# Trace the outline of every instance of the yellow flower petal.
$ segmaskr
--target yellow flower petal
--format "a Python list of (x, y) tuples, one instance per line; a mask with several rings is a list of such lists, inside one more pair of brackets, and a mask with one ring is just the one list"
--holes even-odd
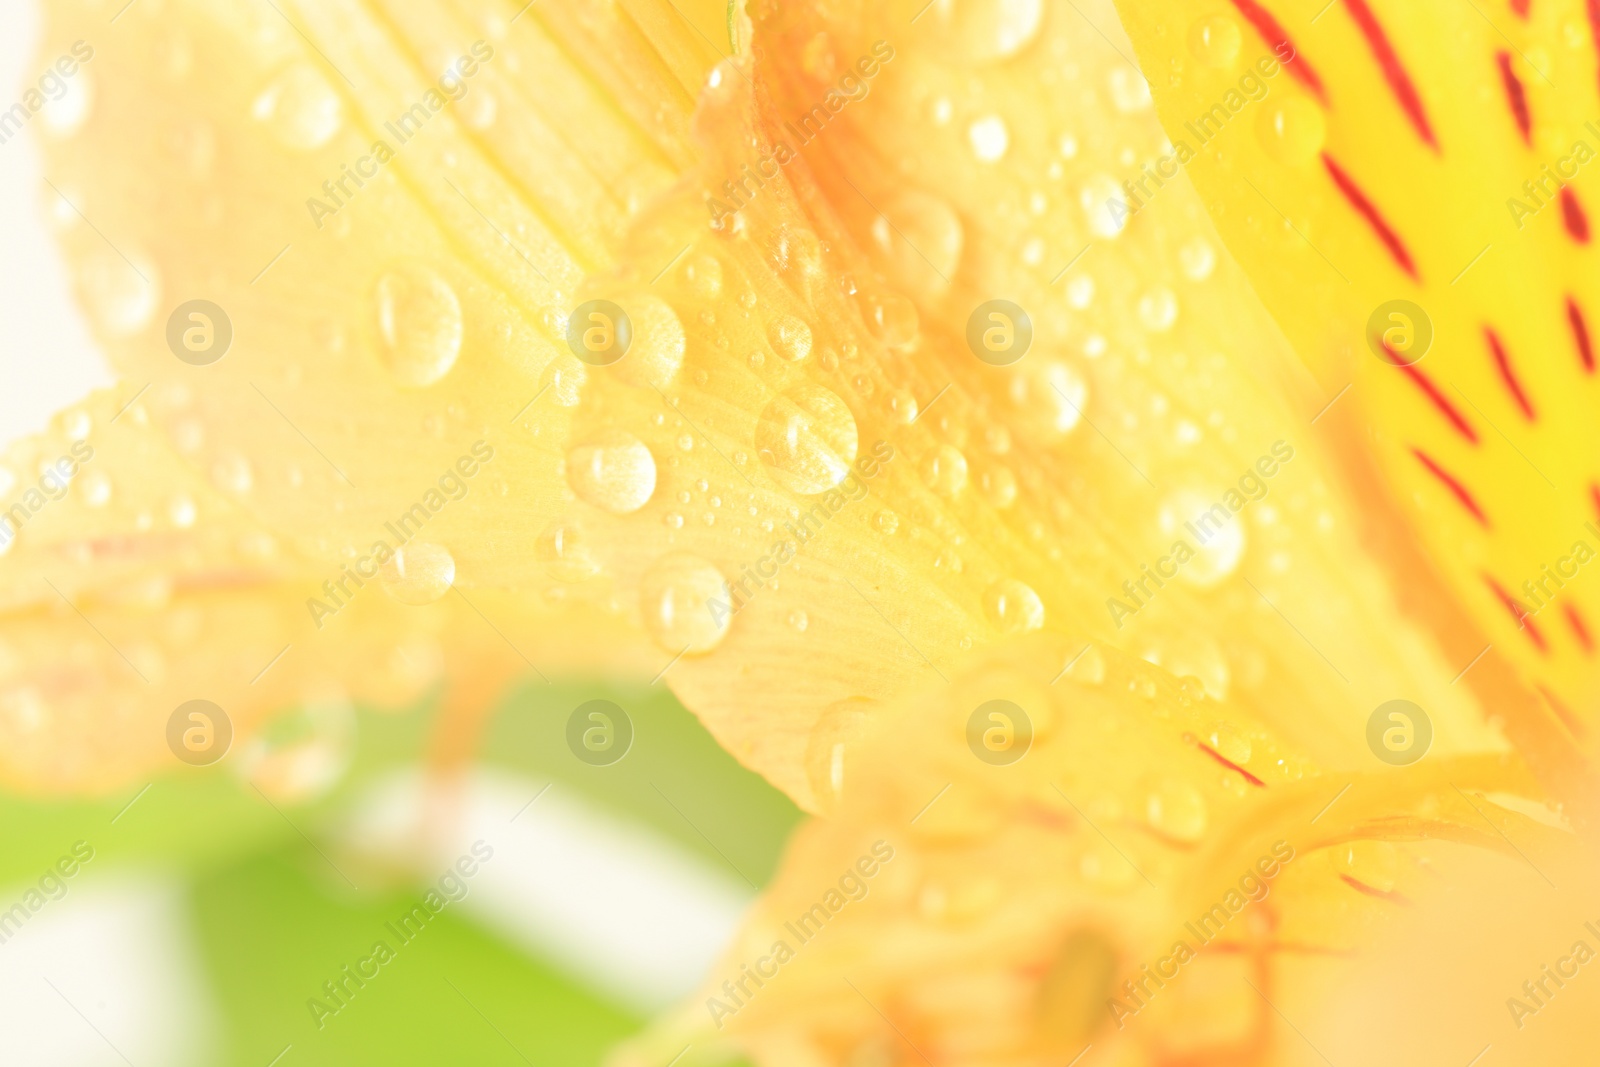
[[(690, 1042), (711, 1063), (718, 1045), (744, 1048), (761, 1063), (828, 1064), (864, 1059), (1023, 1065), (1067, 1062), (1093, 1045), (1089, 1063), (1301, 1062), (1290, 1020), (1318, 1019), (1317, 1040), (1343, 1041), (1333, 1007), (1362, 1002), (1346, 983), (1376, 958), (1408, 973), (1434, 971), (1406, 929), (1443, 891), (1481, 901), (1511, 886), (1547, 888), (1529, 862), (1558, 879), (1562, 916), (1582, 914), (1580, 884), (1594, 884), (1574, 837), (1498, 808), (1480, 794), (1540, 796), (1525, 772), (1494, 758), (1435, 761), (1394, 773), (1348, 775), (1319, 772), (1253, 717), (1151, 666), (1097, 645), (1052, 684), (1070, 644), (1041, 636), (988, 652), (954, 680), (907, 701), (870, 744), (835, 818), (802, 828), (777, 879), (697, 996), (616, 1062), (664, 1063)], [(1452, 987), (1516, 987), (1503, 947), (1510, 929), (1547, 928), (1542, 919), (1498, 916), (1494, 955)], [(1010, 701), (1011, 742), (986, 743), (994, 700)], [(1390, 938), (1403, 938), (1411, 955), (1388, 951)], [(1452, 876), (1474, 870), (1475, 890)]]
[[(1224, 237), (1331, 399), (1351, 387), (1333, 415), (1360, 476), (1372, 482), (1374, 516), (1393, 508), (1405, 526), (1395, 561), (1426, 591), (1440, 578), (1450, 592), (1412, 597), (1462, 662), (1492, 643), (1489, 662), (1467, 675), (1534, 759), (1553, 768), (1571, 737), (1587, 743), (1596, 684), (1594, 636), (1600, 605), (1578, 572), (1600, 547), (1594, 455), (1594, 334), (1600, 298), (1586, 263), (1596, 186), (1578, 164), (1596, 151), (1593, 42), (1583, 4), (1546, 2), (1498, 13), (1352, 0), (1317, 12), (1273, 1), (1222, 12), (1183, 1), (1123, 6), (1146, 69), (1161, 71), (1151, 87), (1176, 150), (1194, 155), (1190, 170)], [(1508, 657), (1522, 683), (1494, 658)]]

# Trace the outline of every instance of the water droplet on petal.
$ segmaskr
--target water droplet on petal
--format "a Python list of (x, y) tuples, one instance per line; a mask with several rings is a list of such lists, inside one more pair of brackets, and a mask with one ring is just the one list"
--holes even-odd
[(928, 18), (944, 48), (969, 61), (982, 63), (1006, 58), (1020, 51), (1037, 35), (1043, 16), (1044, 0), (939, 0)]
[(1326, 133), (1326, 122), (1321, 108), (1301, 94), (1289, 94), (1269, 100), (1257, 119), (1257, 135), (1264, 148), (1272, 158), (1289, 165), (1299, 165), (1313, 159), (1323, 146)]
[(1177, 316), (1178, 310), (1177, 298), (1169, 288), (1159, 287), (1141, 296), (1138, 303), (1138, 314), (1141, 322), (1148, 329), (1155, 332), (1164, 332), (1171, 328)]
[(1104, 681), (1106, 674), (1106, 662), (1103, 654), (1092, 644), (1070, 660), (1065, 669), (1067, 675), (1079, 684), (1097, 686)]
[(132, 264), (107, 247), (91, 251), (85, 258), (78, 276), (85, 300), (98, 325), (109, 335), (121, 337), (136, 333), (150, 321), (159, 295), (159, 281), (155, 268), (136, 254), (131, 256)]
[(814, 795), (825, 810), (830, 810), (842, 793), (846, 781), (847, 759), (852, 749), (866, 734), (870, 725), (871, 701), (863, 697), (852, 697), (836, 703), (827, 708), (810, 731), (805, 752), (805, 769)]
[(662, 389), (669, 385), (682, 367), (686, 349), (686, 338), (683, 326), (676, 312), (664, 301), (649, 294), (628, 294), (617, 301), (629, 317), (632, 331), (630, 345), (624, 358), (614, 366), (618, 372), (627, 382), (640, 387)]
[(1234, 764), (1242, 766), (1249, 762), (1253, 753), (1253, 747), (1250, 737), (1237, 727), (1229, 723), (1220, 722), (1212, 725), (1207, 738), (1214, 750)]
[(948, 496), (956, 495), (966, 486), (968, 479), (968, 463), (961, 451), (949, 445), (940, 445), (925, 455), (922, 460), (920, 470), (924, 483), (936, 491)]
[(404, 604), (423, 605), (437, 601), (447, 593), (453, 584), (456, 572), (455, 562), (449, 550), (442, 545), (423, 541), (413, 541), (394, 550), (394, 554), (380, 566), (380, 574), (385, 592)]
[(91, 112), (95, 94), (95, 80), (88, 70), (81, 68), (74, 76), (66, 80), (66, 88), (59, 96), (46, 100), (40, 111), (46, 132), (58, 138), (68, 137), (82, 127)]
[(757, 421), (754, 442), (759, 455), (773, 477), (788, 490), (804, 495), (820, 493), (835, 486), (848, 475), (858, 447), (857, 427), (850, 409), (838, 396), (821, 386), (802, 384), (771, 400)]
[(581, 499), (612, 514), (629, 514), (644, 506), (654, 492), (657, 479), (656, 463), (648, 447), (636, 437), (620, 429), (610, 429), (571, 449), (568, 455), (566, 473), (568, 484)]
[(1204, 799), (1192, 785), (1177, 779), (1160, 783), (1148, 792), (1145, 803), (1145, 818), (1149, 826), (1158, 833), (1183, 842), (1194, 842), (1204, 834), (1208, 821), (1208, 811)]
[(585, 537), (576, 523), (566, 520), (557, 520), (546, 528), (535, 543), (535, 552), (548, 574), (559, 581), (571, 583), (581, 582), (595, 575), (601, 569), (590, 554)]
[(420, 388), (435, 384), (453, 368), (460, 351), (463, 333), (462, 310), (455, 291), (441, 275), (422, 264), (407, 264), (391, 269), (380, 277), (374, 291), (375, 309), (380, 355), (392, 378), (403, 387)]
[(1010, 137), (1008, 128), (1003, 119), (995, 115), (987, 115), (973, 122), (968, 129), (968, 140), (977, 159), (983, 162), (994, 162), (1003, 157), (1008, 150)]
[(1215, 265), (1215, 253), (1209, 242), (1204, 237), (1196, 237), (1179, 249), (1179, 258), (1180, 266), (1186, 276), (1195, 281), (1202, 281), (1211, 275)]
[(812, 350), (812, 333), (808, 324), (795, 316), (778, 313), (768, 324), (767, 337), (775, 352), (786, 361), (797, 362), (806, 358)]
[(891, 278), (901, 286), (923, 298), (937, 297), (947, 291), (959, 265), (964, 243), (964, 229), (959, 217), (946, 201), (916, 190), (904, 190), (883, 205), (884, 212), (872, 222), (871, 233), (874, 242), (887, 259)]
[(1208, 66), (1218, 69), (1225, 69), (1232, 66), (1239, 53), (1242, 41), (1241, 31), (1237, 21), (1227, 15), (1217, 14), (1198, 19), (1191, 25), (1188, 35), (1189, 48), (1194, 57)]
[(984, 594), (984, 610), (991, 623), (1003, 634), (1016, 635), (1041, 629), (1045, 619), (1045, 609), (1038, 595), (1031, 587), (1016, 579), (1006, 578), (993, 583)]
[(1245, 550), (1246, 538), (1243, 524), (1235, 519), (1225, 504), (1195, 490), (1178, 490), (1164, 502), (1159, 513), (1159, 526), (1165, 534), (1186, 543), (1194, 557), (1178, 562), (1180, 580), (1198, 588), (1208, 588), (1222, 582), (1236, 569)]
[(342, 122), (342, 104), (340, 98), (324, 77), (308, 62), (298, 62), (273, 79), (252, 104), (252, 116), (267, 125), (276, 139), (285, 147), (297, 151), (309, 151), (327, 143), (338, 131)]
[(687, 554), (671, 554), (657, 561), (644, 576), (641, 587), (641, 606), (646, 626), (659, 646), (671, 654), (701, 654), (711, 651), (722, 641), (730, 626), (732, 610), (726, 581), (716, 567), (702, 558)]
[(1118, 110), (1125, 112), (1136, 112), (1148, 109), (1152, 102), (1149, 86), (1142, 74), (1127, 65), (1118, 65), (1113, 67), (1108, 77), (1111, 98)]
[(100, 472), (91, 472), (83, 477), (78, 484), (78, 490), (85, 504), (90, 507), (101, 507), (108, 503), (112, 494), (112, 483), (106, 475)]
[(899, 527), (899, 517), (890, 509), (880, 509), (874, 516), (873, 522), (876, 529), (887, 535), (892, 535), (896, 533)]
[(1116, 238), (1125, 229), (1130, 213), (1123, 191), (1113, 178), (1104, 174), (1097, 174), (1086, 181), (1080, 190), (1080, 202), (1090, 231), (1097, 236), (1106, 239)]

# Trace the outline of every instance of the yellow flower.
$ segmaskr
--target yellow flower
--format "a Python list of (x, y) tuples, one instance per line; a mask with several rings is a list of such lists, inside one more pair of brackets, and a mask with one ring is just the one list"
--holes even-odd
[[(40, 640), (0, 693), (50, 769), (34, 785), (82, 787), (153, 761), (178, 690), (206, 689), (250, 726), (313, 681), (383, 698), (385, 651), (424, 639), (459, 691), (447, 714), (450, 759), (464, 759), (475, 715), (513, 671), (602, 664), (661, 676), (731, 752), (827, 821), (811, 825), (705, 994), (634, 1051), (647, 1058), (733, 1034), (764, 1063), (1299, 1063), (1329, 1042), (1352, 1063), (1432, 1033), (1427, 999), (1367, 1034), (1349, 1030), (1400, 967), (1493, 1006), (1519, 994), (1518, 937), (1581, 935), (1585, 863), (1562, 821), (1585, 825), (1594, 787), (1580, 748), (1594, 692), (1589, 619), (1570, 581), (1591, 505), (1588, 331), (1576, 196), (1505, 234), (1496, 181), (1578, 136), (1592, 74), (1577, 4), (1539, 6), (1513, 26), (1469, 13), (1373, 13), (1359, 0), (1299, 21), (1259, 6), (1141, 5), (1124, 13), (1153, 82), (1145, 84), (1109, 4), (901, 1), (734, 6), (726, 59), (700, 11), (662, 2), (212, 4), (147, 0), (116, 14), (93, 2), (55, 4), (44, 55), (91, 43), (92, 109), (45, 153), (78, 290), (123, 384), (28, 455), (86, 438), (112, 489), (30, 513), (2, 567), (15, 631)], [(1550, 882), (1533, 915), (1485, 931), (1479, 968), (1451, 968), (1437, 920)], [(1582, 994), (1572, 991), (1523, 1047), (1563, 1050)], [(820, 943), (772, 952), (783, 923), (823, 902)], [(1427, 762), (1384, 771), (1385, 723)], [(1218, 907), (1226, 928), (1175, 950), (1183, 924)], [(166, 641), (160, 680), (139, 670), (135, 634)], [(1461, 104), (1510, 93), (1498, 126)], [(1449, 32), (1479, 64), (1417, 45)], [(202, 612), (202, 644), (160, 637)], [(1471, 899), (1423, 907), (1465, 880)], [(1425, 710), (1375, 719), (1396, 698)]]

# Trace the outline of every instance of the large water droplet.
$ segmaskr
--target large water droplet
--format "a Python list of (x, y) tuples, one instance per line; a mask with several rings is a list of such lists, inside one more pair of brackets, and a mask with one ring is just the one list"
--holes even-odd
[(375, 310), (380, 356), (393, 379), (402, 386), (414, 388), (428, 387), (442, 378), (453, 368), (460, 351), (463, 333), (462, 309), (454, 289), (440, 274), (422, 264), (404, 264), (382, 274), (374, 290)]
[(342, 120), (342, 104), (340, 98), (323, 76), (307, 62), (298, 62), (275, 77), (252, 103), (252, 116), (267, 125), (276, 139), (284, 146), (294, 151), (308, 151), (327, 143), (339, 130)]
[(321, 796), (337, 784), (352, 762), (358, 726), (355, 711), (346, 695), (336, 689), (312, 694), (298, 711), (271, 718), (245, 745), (236, 764), (240, 773), (277, 803), (299, 803)]
[(571, 449), (567, 458), (567, 480), (574, 492), (588, 503), (614, 514), (627, 514), (638, 510), (650, 499), (656, 485), (657, 473), (655, 461), (648, 447), (636, 437), (620, 429), (610, 429)]
[(659, 646), (672, 654), (701, 654), (711, 651), (722, 641), (731, 624), (731, 604), (726, 580), (715, 566), (700, 557), (680, 553), (666, 556), (656, 562), (644, 576), (641, 586), (641, 606), (646, 626)]
[(413, 541), (396, 549), (391, 557), (381, 565), (380, 574), (384, 590), (401, 603), (420, 605), (431, 603), (443, 597), (453, 585), (456, 569), (452, 553), (443, 546), (432, 542)]
[(1041, 629), (1045, 620), (1045, 609), (1038, 595), (1030, 586), (1016, 579), (1007, 578), (994, 582), (984, 593), (985, 615), (1002, 634), (1015, 635)]
[(788, 490), (804, 495), (820, 493), (840, 483), (848, 475), (858, 447), (857, 427), (851, 411), (837, 395), (819, 386), (805, 383), (773, 399), (763, 411), (756, 425), (754, 443), (760, 457), (773, 477)]

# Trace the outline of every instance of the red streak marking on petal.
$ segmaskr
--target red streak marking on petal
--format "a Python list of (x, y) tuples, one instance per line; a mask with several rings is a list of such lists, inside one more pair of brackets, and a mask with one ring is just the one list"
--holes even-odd
[(1223, 756), (1218, 752), (1202, 742), (1193, 733), (1184, 733), (1183, 739), (1194, 746), (1220, 764), (1238, 773), (1246, 779), (1249, 783), (1258, 787), (1265, 787), (1265, 783), (1256, 776)]
[(1587, 626), (1581, 614), (1575, 606), (1569, 603), (1564, 608), (1564, 613), (1579, 643), (1587, 655), (1592, 655), (1594, 651), (1594, 644)]
[(1536, 684), (1536, 687), (1552, 709), (1575, 737), (1581, 738), (1585, 736), (1587, 731), (1583, 724), (1572, 711), (1543, 684)]
[(1529, 10), (1530, 0), (1510, 0), (1510, 5), (1513, 12), (1521, 19), (1526, 20)]
[(1374, 230), (1380, 239), (1404, 271), (1415, 279), (1418, 275), (1415, 265), (1407, 249), (1373, 204), (1349, 176), (1328, 154), (1324, 153), (1322, 157), (1325, 167), (1339, 189), (1356, 210)]
[(1432, 459), (1419, 449), (1413, 448), (1413, 454), (1435, 477), (1449, 489), (1462, 505), (1468, 511), (1486, 528), (1490, 527), (1489, 519), (1466, 488), (1454, 477), (1444, 470)]
[[(1590, 336), (1581, 309), (1570, 295), (1565, 303), (1569, 322), (1585, 373), (1592, 375), (1595, 369), (1595, 359)], [(1600, 501), (1599, 495), (1596, 501)]]
[(1525, 89), (1512, 68), (1510, 52), (1500, 50), (1496, 57), (1509, 106), (1525, 144), (1531, 144), (1531, 122)]
[(1364, 0), (1345, 0), (1345, 4), (1355, 22), (1365, 37), (1391, 89), (1424, 142), (1438, 151), (1437, 143), (1414, 85), (1395, 52), (1385, 32)]
[(1586, 214), (1571, 187), (1562, 187), (1560, 194), (1564, 225), (1570, 236), (1580, 244), (1587, 244), (1590, 237), (1590, 230)]
[(1413, 364), (1404, 363), (1396, 353), (1386, 344), (1382, 344), (1382, 349), (1388, 357), (1391, 364), (1407, 376), (1441, 412), (1454, 427), (1460, 433), (1471, 443), (1477, 445), (1479, 438), (1475, 431), (1460, 412), (1425, 374)]
[(1541, 653), (1548, 652), (1548, 645), (1542, 633), (1534, 622), (1526, 607), (1509, 594), (1494, 578), (1485, 575), (1484, 579), (1491, 589), (1517, 622), (1519, 629), (1523, 629)]
[(1591, 32), (1597, 51), (1600, 51), (1600, 0), (1586, 0), (1586, 10)]
[(1340, 877), (1345, 883), (1363, 894), (1409, 907), (1412, 902), (1402, 894), (1392, 890), (1381, 890), (1362, 882), (1347, 874), (1341, 872)]
[(1510, 365), (1509, 358), (1500, 340), (1494, 330), (1485, 327), (1484, 334), (1503, 382), (1513, 397), (1528, 421), (1536, 421), (1536, 415), (1528, 398)]
[[(1259, 33), (1290, 73), (1314, 92), (1319, 99), (1326, 103), (1326, 95), (1319, 76), (1302, 57), (1282, 26), (1272, 14), (1253, 0), (1233, 0), (1234, 5)], [(1600, 4), (1600, 0), (1591, 0), (1591, 4)], [(1288, 58), (1283, 58), (1287, 50)]]

